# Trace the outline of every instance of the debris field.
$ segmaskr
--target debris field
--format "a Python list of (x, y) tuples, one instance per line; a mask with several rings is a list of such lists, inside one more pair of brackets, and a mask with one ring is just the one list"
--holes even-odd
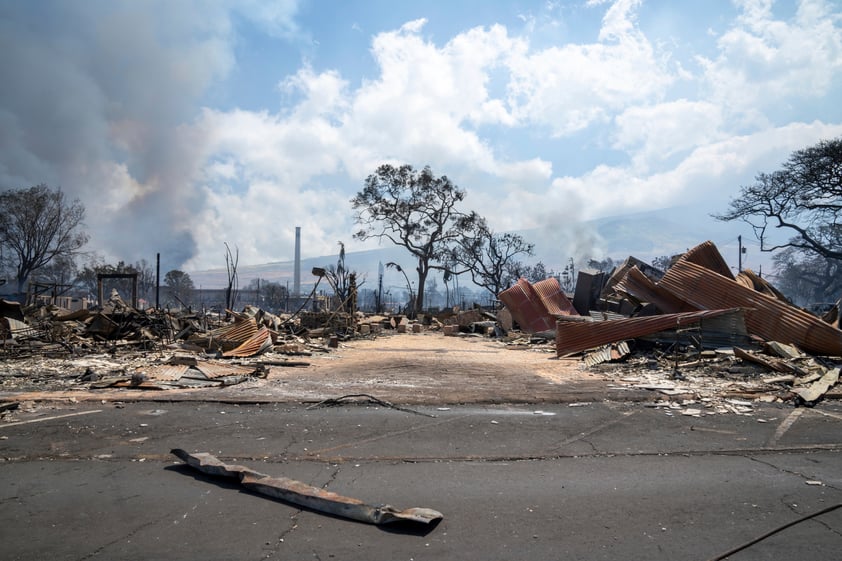
[[(58, 398), (126, 400), (149, 398), (149, 391), (187, 394), (238, 386), (254, 400), (320, 401), (350, 394), (370, 395), (405, 403), (554, 401), (580, 405), (564, 395), (567, 382), (587, 381), (589, 392), (583, 401), (629, 397), (672, 414), (696, 415), (725, 414), (752, 415), (755, 402), (776, 402), (810, 406), (822, 399), (840, 398), (838, 384), (842, 342), (837, 305), (822, 319), (793, 305), (770, 284), (747, 269), (734, 276), (713, 243), (705, 242), (676, 258), (664, 272), (631, 256), (611, 273), (580, 271), (574, 294), (565, 294), (555, 277), (532, 283), (524, 279), (499, 294), (500, 306), (494, 310), (449, 310), (412, 317), (331, 310), (276, 315), (252, 306), (218, 315), (186, 311), (136, 310), (114, 292), (101, 309), (70, 311), (51, 304), (27, 306), (0, 300), (0, 400), (6, 420), (12, 420), (15, 404)], [(528, 377), (539, 379), (539, 385), (512, 381)], [(311, 393), (292, 391), (306, 380)], [(451, 382), (474, 388), (460, 392)]]

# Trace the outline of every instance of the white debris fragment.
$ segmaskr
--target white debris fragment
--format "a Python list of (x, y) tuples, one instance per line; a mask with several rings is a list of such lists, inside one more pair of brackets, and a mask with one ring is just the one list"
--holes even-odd
[(703, 413), (701, 409), (692, 408), (688, 408), (682, 411), (682, 415), (700, 417)]

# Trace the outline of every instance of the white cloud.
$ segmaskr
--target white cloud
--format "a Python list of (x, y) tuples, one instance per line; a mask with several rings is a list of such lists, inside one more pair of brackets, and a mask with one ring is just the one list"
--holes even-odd
[(634, 167), (644, 173), (648, 171), (651, 165), (659, 165), (676, 154), (710, 143), (721, 137), (722, 115), (719, 107), (706, 101), (691, 101), (683, 99), (650, 106), (636, 106), (628, 108), (616, 118), (614, 147), (631, 152)]
[(719, 54), (715, 59), (698, 57), (704, 69), (704, 80), (712, 95), (712, 101), (723, 105), (727, 111), (761, 123), (766, 119), (761, 114), (789, 99), (815, 99), (824, 96), (842, 67), (842, 30), (839, 13), (834, 14), (829, 3), (822, 0), (801, 0), (794, 18), (789, 22), (774, 18), (771, 1), (765, 0), (739, 2), (742, 13), (731, 28), (717, 39)]
[(658, 58), (652, 46), (636, 26), (634, 9), (640, 4), (637, 0), (619, 0), (609, 8), (604, 18), (597, 43), (583, 45), (573, 44), (549, 48), (535, 53), (515, 52), (507, 60), (512, 77), (509, 87), (509, 101), (520, 121), (541, 127), (549, 127), (555, 136), (563, 136), (586, 128), (596, 122), (605, 122), (615, 112), (636, 103), (660, 99), (665, 89), (674, 79)]
[(795, 123), (740, 136), (732, 136), (702, 144), (683, 157), (679, 163), (667, 170), (650, 173), (631, 167), (600, 165), (587, 174), (575, 177), (562, 177), (555, 179), (544, 203), (545, 208), (565, 208), (569, 201), (584, 202), (578, 210), (580, 218), (585, 219), (680, 205), (699, 204), (707, 208), (719, 200), (723, 211), (729, 198), (737, 195), (740, 186), (751, 182), (757, 173), (777, 170), (792, 151), (814, 144), (819, 140), (842, 135), (842, 124), (830, 124), (815, 122), (810, 124)]

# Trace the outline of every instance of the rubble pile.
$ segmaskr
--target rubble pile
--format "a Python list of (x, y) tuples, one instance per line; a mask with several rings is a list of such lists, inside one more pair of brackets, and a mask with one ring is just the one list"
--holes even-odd
[(290, 360), (289, 356), (304, 356), (325, 350), (323, 345), (312, 343), (305, 328), (302, 332), (298, 323), (248, 305), (241, 313), (228, 311), (226, 319), (213, 314), (199, 314), (189, 311), (138, 310), (126, 305), (115, 292), (111, 297), (102, 309), (70, 311), (53, 305), (22, 306), (16, 302), (0, 300), (0, 359), (4, 359), (0, 373), (0, 390), (56, 390), (83, 387), (92, 389), (113, 388), (166, 389), (228, 386), (266, 375), (268, 366), (307, 366), (305, 362)]
[[(525, 279), (498, 295), (516, 322), (528, 333), (554, 332), (558, 358), (581, 356), (585, 365), (592, 368), (602, 363), (623, 361), (638, 373), (650, 371), (648, 375), (622, 376), (623, 380), (675, 395), (705, 395), (703, 378), (744, 377), (748, 374), (751, 379), (716, 384), (720, 394), (748, 397), (759, 394), (810, 405), (825, 396), (833, 395), (842, 362), (842, 335), (838, 322), (838, 306), (822, 319), (789, 303), (771, 284), (747, 269), (734, 276), (714, 244), (706, 241), (674, 260), (666, 272), (659, 270), (631, 256), (608, 276), (603, 273), (580, 273), (572, 303), (551, 278), (531, 286)], [(688, 381), (694, 377), (693, 391), (672, 381)], [(670, 383), (664, 384), (662, 375), (654, 382), (651, 372), (666, 373)]]

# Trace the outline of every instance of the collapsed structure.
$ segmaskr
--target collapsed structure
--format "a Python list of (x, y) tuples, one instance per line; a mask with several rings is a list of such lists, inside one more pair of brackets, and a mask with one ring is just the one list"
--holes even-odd
[(789, 385), (789, 394), (808, 404), (820, 398), (837, 383), (839, 370), (834, 363), (842, 354), (842, 335), (838, 321), (838, 305), (822, 319), (789, 303), (770, 283), (747, 270), (734, 276), (714, 244), (705, 242), (676, 258), (665, 272), (631, 256), (611, 273), (580, 271), (573, 295), (566, 294), (553, 277), (532, 283), (522, 279), (498, 295), (503, 307), (497, 310), (448, 310), (414, 320), (402, 315), (371, 316), (343, 308), (278, 315), (247, 305), (242, 312), (226, 311), (225, 317), (188, 311), (138, 310), (114, 293), (101, 309), (73, 311), (53, 305), (22, 306), (14, 302), (0, 301), (0, 358), (62, 359), (101, 355), (137, 356), (138, 360), (116, 371), (101, 372), (92, 367), (73, 378), (94, 388), (164, 389), (226, 386), (256, 377), (265, 377), (269, 367), (306, 366), (310, 363), (289, 359), (289, 355), (306, 356), (338, 346), (339, 341), (360, 337), (376, 337), (384, 333), (415, 333), (438, 330), (444, 335), (492, 336), (510, 344), (525, 332), (530, 343), (553, 341), (556, 358), (581, 357), (585, 368), (608, 362), (632, 362), (630, 358), (653, 352), (661, 366), (670, 365), (677, 380), (681, 369), (717, 364), (733, 373), (747, 365), (778, 374), (778, 381)]
[[(842, 357), (842, 335), (838, 321), (838, 305), (822, 319), (793, 305), (769, 283), (749, 270), (733, 275), (715, 245), (708, 240), (675, 259), (664, 273), (631, 256), (610, 275), (581, 273), (572, 303), (563, 293), (554, 278), (531, 285), (523, 279), (498, 295), (517, 323), (529, 333), (554, 330), (557, 356), (564, 357), (584, 353), (588, 364), (620, 359), (629, 354), (629, 342), (659, 342), (668, 345), (688, 347), (699, 355), (706, 350), (718, 350), (777, 371), (800, 375), (804, 383), (814, 382), (826, 390), (838, 380), (839, 368), (830, 365), (829, 357)], [(811, 360), (810, 373), (795, 362), (806, 357), (804, 353), (826, 358), (822, 361)], [(824, 392), (806, 391), (795, 391), (807, 402), (815, 401)], [(778, 358), (766, 357), (756, 351), (767, 351)]]

